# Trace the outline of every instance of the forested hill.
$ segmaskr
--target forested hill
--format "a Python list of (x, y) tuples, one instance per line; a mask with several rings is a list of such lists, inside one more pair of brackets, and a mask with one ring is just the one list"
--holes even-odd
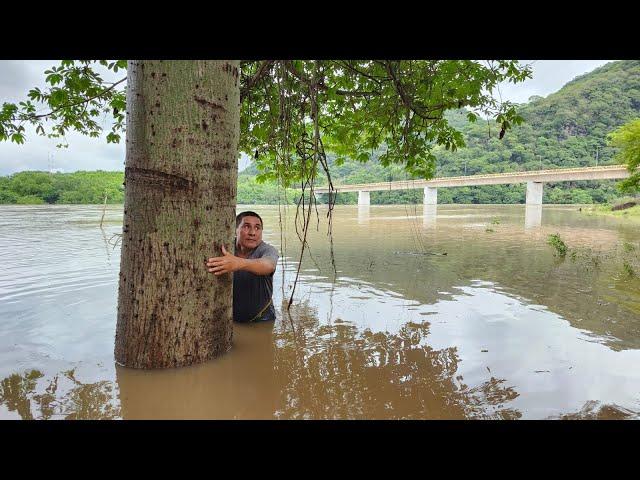
[[(612, 163), (613, 149), (607, 146), (607, 134), (617, 127), (640, 115), (640, 60), (611, 62), (587, 74), (578, 77), (568, 83), (557, 92), (545, 97), (531, 97), (528, 103), (521, 105), (520, 112), (526, 122), (508, 131), (502, 140), (498, 139), (499, 129), (495, 123), (480, 119), (473, 123), (468, 122), (464, 109), (447, 113), (449, 121), (463, 132), (467, 146), (453, 153), (441, 149), (437, 151), (438, 162), (437, 176), (467, 175), (578, 166), (595, 166), (597, 157), (598, 166)], [(615, 181), (598, 182), (578, 182), (551, 184), (545, 186), (544, 203), (600, 203), (620, 195), (615, 188)], [(439, 203), (522, 203), (525, 197), (525, 185), (499, 185), (493, 186), (439, 189)], [(374, 161), (367, 164), (350, 161), (332, 168), (334, 183), (362, 183), (407, 178), (399, 169), (384, 169)], [(422, 191), (399, 191), (395, 192), (371, 192), (372, 203), (392, 203), (421, 200)], [(347, 202), (355, 201), (355, 194), (344, 194), (342, 201)], [(250, 177), (258, 172), (251, 166), (243, 172)]]
[(124, 197), (124, 172), (82, 171), (70, 173), (52, 173), (41, 171), (24, 171), (8, 176), (0, 176), (0, 204), (100, 204), (104, 202), (115, 204), (123, 203)]
[(508, 132), (502, 141), (497, 139), (495, 127), (489, 138), (487, 122), (479, 122), (470, 125), (465, 119), (458, 124), (464, 132), (469, 147), (454, 155), (444, 155), (442, 159), (442, 173), (460, 172), (460, 160), (468, 162), (468, 173), (494, 172), (540, 168), (540, 161), (543, 167), (563, 167), (595, 165), (596, 150), (601, 164), (610, 162), (613, 152), (606, 144), (606, 136), (615, 128), (640, 115), (640, 61), (612, 62), (570, 82), (557, 92), (546, 97), (532, 97), (529, 103), (521, 106), (521, 113), (526, 122)]

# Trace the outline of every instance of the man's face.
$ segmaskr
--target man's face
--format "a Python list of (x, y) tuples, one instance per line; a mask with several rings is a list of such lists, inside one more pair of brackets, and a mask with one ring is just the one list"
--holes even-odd
[(245, 249), (253, 249), (257, 247), (262, 240), (262, 225), (260, 219), (254, 216), (246, 216), (241, 219), (241, 221), (236, 231), (237, 241), (238, 245)]

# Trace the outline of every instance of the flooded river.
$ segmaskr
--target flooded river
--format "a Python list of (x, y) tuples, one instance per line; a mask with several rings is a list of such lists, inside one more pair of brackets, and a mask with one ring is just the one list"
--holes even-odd
[[(265, 219), (264, 239), (285, 253), (274, 278), (274, 300), (279, 314), (275, 324), (235, 325), (232, 351), (203, 365), (160, 371), (142, 371), (116, 366), (113, 357), (120, 248), (114, 235), (122, 230), (122, 206), (108, 206), (103, 229), (99, 228), (102, 206), (0, 206), (0, 419), (483, 419), (640, 418), (640, 224), (637, 220), (587, 216), (575, 206), (545, 206), (540, 210), (526, 210), (524, 206), (442, 205), (425, 212), (422, 206), (337, 206), (333, 217), (333, 247), (336, 272), (332, 266), (325, 211), (319, 210), (319, 231), (310, 234), (311, 255), (304, 258), (292, 308), (285, 310), (297, 268), (299, 244), (293, 224), (294, 208), (285, 209), (282, 235), (277, 206), (254, 207)], [(558, 233), (570, 249), (564, 258), (555, 255), (547, 236)]]

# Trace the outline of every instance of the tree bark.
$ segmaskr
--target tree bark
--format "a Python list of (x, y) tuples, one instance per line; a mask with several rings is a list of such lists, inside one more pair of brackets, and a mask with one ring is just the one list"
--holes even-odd
[(163, 368), (184, 366), (209, 360), (227, 351), (232, 342), (232, 275), (212, 276), (205, 267), (206, 258), (220, 254), (221, 245), (231, 248), (235, 223), (238, 148), (240, 116), (239, 61), (129, 61), (128, 68), (124, 224), (123, 230), (115, 350), (115, 361), (125, 366), (139, 368)]

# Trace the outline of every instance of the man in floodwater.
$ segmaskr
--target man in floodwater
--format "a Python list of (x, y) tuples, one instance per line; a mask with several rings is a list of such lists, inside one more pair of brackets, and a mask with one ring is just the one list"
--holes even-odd
[(222, 246), (222, 256), (209, 258), (206, 264), (209, 271), (217, 275), (233, 272), (233, 316), (235, 322), (255, 322), (275, 320), (275, 310), (272, 299), (273, 285), (273, 276), (277, 265), (278, 255), (276, 248), (262, 240), (263, 221), (257, 213), (250, 211), (246, 211), (238, 214), (236, 218), (236, 238), (234, 254), (230, 253)]

